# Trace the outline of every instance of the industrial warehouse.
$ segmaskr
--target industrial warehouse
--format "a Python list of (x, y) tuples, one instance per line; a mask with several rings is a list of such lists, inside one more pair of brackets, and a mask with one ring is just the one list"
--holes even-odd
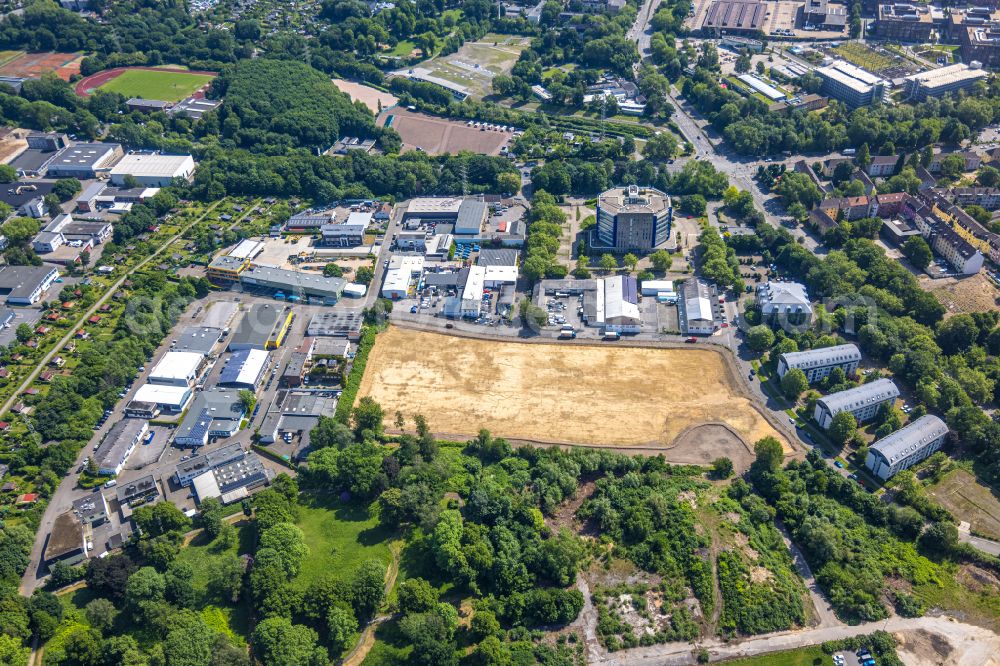
[(243, 316), (228, 345), (228, 351), (232, 352), (248, 349), (270, 350), (281, 346), (287, 334), (294, 315), (289, 306), (277, 305), (265, 303), (253, 305)]

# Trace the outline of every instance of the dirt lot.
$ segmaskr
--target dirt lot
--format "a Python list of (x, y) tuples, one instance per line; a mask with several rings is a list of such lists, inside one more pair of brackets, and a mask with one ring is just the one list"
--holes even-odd
[[(486, 427), (495, 434), (523, 441), (638, 447), (670, 448), (667, 457), (682, 462), (704, 462), (726, 454), (740, 461), (750, 453), (739, 437), (720, 434), (727, 426), (749, 443), (769, 434), (784, 441), (748, 398), (740, 393), (721, 354), (707, 349), (650, 349), (608, 345), (523, 344), (460, 338), (393, 327), (378, 336), (358, 396), (370, 396), (386, 406), (387, 422), (394, 420), (396, 409), (408, 417), (421, 412), (437, 434), (458, 438), (469, 437)], [(689, 430), (705, 423), (722, 424), (726, 427)]]
[[(379, 113), (381, 109), (388, 108), (395, 105), (399, 99), (390, 93), (384, 92), (363, 84), (355, 82), (337, 79), (332, 79), (333, 84), (341, 91), (349, 95), (352, 101), (360, 101), (366, 105), (375, 114)], [(378, 105), (381, 101), (381, 107)]]
[(477, 99), (492, 94), (492, 80), (495, 75), (509, 73), (530, 40), (526, 38), (496, 35), (487, 35), (480, 41), (466, 43), (455, 53), (430, 59), (419, 63), (419, 67), (429, 70), (435, 76), (466, 87), (470, 95)]
[(960, 469), (948, 473), (941, 482), (928, 489), (930, 495), (961, 520), (969, 521), (974, 532), (995, 540), (1000, 540), (1000, 500), (986, 487), (977, 483), (973, 475), (966, 471)]
[(1000, 298), (1000, 292), (983, 272), (960, 278), (949, 278), (933, 279), (926, 277), (920, 277), (920, 286), (934, 293), (947, 310), (946, 316), (995, 309)]
[(384, 111), (379, 117), (378, 123), (383, 126), (391, 115), (391, 127), (399, 132), (404, 145), (403, 152), (419, 148), (432, 156), (447, 153), (455, 154), (462, 150), (468, 150), (476, 153), (494, 155), (499, 154), (500, 148), (512, 138), (512, 132), (485, 131), (469, 126), (464, 122), (438, 118), (396, 107), (388, 111)]
[(82, 55), (75, 53), (46, 52), (40, 53), (4, 52), (4, 56), (1, 60), (6, 60), (0, 67), (0, 75), (17, 77), (38, 78), (43, 74), (53, 72), (62, 79), (68, 81), (73, 74), (79, 74)]

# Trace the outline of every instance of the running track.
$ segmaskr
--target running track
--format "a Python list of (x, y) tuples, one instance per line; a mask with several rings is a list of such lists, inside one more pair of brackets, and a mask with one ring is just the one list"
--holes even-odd
[[(136, 66), (138, 67), (119, 67), (101, 71), (82, 79), (75, 84), (75, 93), (82, 97), (89, 97), (92, 92), (128, 70), (139, 70), (199, 74), (217, 76), (218, 72), (169, 68)], [(193, 96), (199, 96), (203, 91), (197, 91)]]

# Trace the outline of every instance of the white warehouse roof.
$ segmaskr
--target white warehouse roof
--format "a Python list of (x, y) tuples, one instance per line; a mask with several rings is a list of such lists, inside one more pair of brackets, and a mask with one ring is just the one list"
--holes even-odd
[(251, 239), (244, 239), (235, 248), (228, 253), (228, 256), (234, 257), (240, 259), (252, 259), (264, 249), (264, 243), (260, 241), (256, 241)]
[(167, 406), (172, 406), (179, 409), (186, 403), (192, 390), (186, 386), (180, 386), (156, 384), (144, 384), (137, 391), (132, 400), (136, 402), (147, 402)]
[(171, 383), (179, 381), (186, 381), (195, 375), (204, 357), (199, 353), (194, 352), (172, 351), (165, 354), (152, 370), (148, 379), (153, 382), (164, 382)]
[(170, 178), (188, 176), (194, 169), (194, 162), (191, 155), (155, 155), (131, 154), (122, 158), (110, 172), (112, 177), (130, 175), (137, 177)]

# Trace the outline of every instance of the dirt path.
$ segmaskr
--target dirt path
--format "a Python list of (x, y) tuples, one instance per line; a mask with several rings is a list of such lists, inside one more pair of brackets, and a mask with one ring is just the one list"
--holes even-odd
[[(730, 644), (716, 638), (704, 640), (698, 644), (709, 651), (712, 661), (752, 656), (816, 645), (832, 640), (871, 633), (877, 630), (884, 630), (903, 637), (904, 645), (916, 634), (921, 633), (938, 642), (944, 641), (951, 646), (946, 660), (927, 661), (926, 653), (919, 662), (903, 658), (906, 664), (930, 664), (952, 666), (998, 666), (997, 656), (1000, 652), (1000, 636), (986, 629), (961, 622), (947, 616), (934, 617), (908, 618), (893, 617), (887, 620), (852, 626), (842, 626), (791, 631), (768, 634)], [(657, 646), (629, 649), (609, 654), (602, 651), (596, 658), (588, 658), (588, 663), (612, 666), (687, 666), (696, 664), (692, 643), (671, 643)]]
[(821, 628), (841, 626), (842, 624), (835, 614), (830, 604), (823, 595), (808, 564), (800, 550), (791, 539), (784, 525), (776, 521), (776, 526), (781, 533), (782, 539), (791, 554), (794, 566), (803, 580), (808, 590), (818, 621), (816, 628)]
[[(375, 642), (375, 631), (380, 624), (392, 618), (392, 615), (378, 615), (364, 629), (355, 646), (347, 656), (340, 662), (341, 666), (360, 666), (367, 656)], [(384, 592), (386, 599), (394, 586), (399, 573), (399, 563), (402, 547), (401, 542), (397, 541), (389, 545), (393, 558), (386, 573)]]

